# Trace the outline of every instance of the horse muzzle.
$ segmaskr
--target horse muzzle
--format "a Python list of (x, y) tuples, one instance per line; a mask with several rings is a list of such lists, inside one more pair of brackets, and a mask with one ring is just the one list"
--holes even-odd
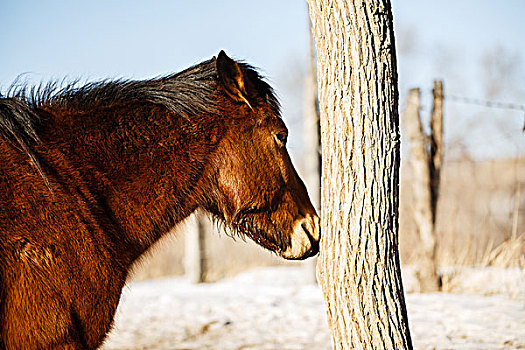
[(306, 217), (295, 221), (289, 247), (281, 253), (281, 256), (286, 259), (295, 260), (301, 260), (315, 255), (319, 252), (320, 229), (320, 218), (316, 215), (306, 215)]

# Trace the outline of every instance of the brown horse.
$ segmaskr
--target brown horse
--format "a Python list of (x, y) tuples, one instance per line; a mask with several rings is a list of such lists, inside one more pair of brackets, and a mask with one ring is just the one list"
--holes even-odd
[(316, 254), (320, 237), (318, 219), (303, 183), (295, 171), (286, 149), (287, 130), (279, 114), (279, 105), (272, 89), (251, 66), (231, 60), (222, 50), (218, 56), (177, 74), (146, 81), (108, 81), (59, 89), (51, 85), (37, 90), (19, 89), (0, 99), (0, 349), (93, 349), (99, 347), (110, 328), (129, 269), (133, 262), (164, 234), (197, 209), (203, 209), (235, 232), (288, 259), (302, 259)]

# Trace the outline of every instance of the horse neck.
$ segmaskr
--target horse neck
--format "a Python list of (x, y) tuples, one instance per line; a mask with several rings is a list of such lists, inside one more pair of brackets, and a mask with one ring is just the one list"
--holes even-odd
[(52, 128), (57, 131), (53, 138), (60, 139), (61, 150), (68, 163), (62, 166), (67, 172), (78, 174), (78, 178), (69, 179), (71, 187), (81, 183), (85, 184), (96, 206), (102, 209), (124, 248), (135, 252), (136, 258), (162, 235), (167, 232), (196, 209), (210, 182), (211, 173), (210, 156), (221, 132), (221, 127), (202, 116), (187, 118), (177, 116), (160, 107), (152, 105), (139, 105), (117, 108), (110, 108), (81, 115), (62, 115), (56, 119), (59, 124)]

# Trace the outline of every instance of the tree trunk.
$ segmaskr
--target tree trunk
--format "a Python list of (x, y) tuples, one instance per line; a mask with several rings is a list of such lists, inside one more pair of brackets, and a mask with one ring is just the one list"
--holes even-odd
[[(304, 93), (303, 97), (304, 105), (303, 110), (305, 151), (304, 160), (305, 180), (312, 203), (318, 212), (320, 212), (321, 163), (320, 134), (320, 120), (318, 106), (317, 84), (315, 62), (315, 56), (313, 38), (311, 30), (308, 31), (310, 47), (308, 68), (304, 80)], [(307, 274), (307, 279), (313, 283), (317, 283), (316, 276), (316, 271), (317, 257), (308, 259), (305, 263)]]
[[(437, 272), (437, 264), (436, 260), (437, 242), (435, 227), (435, 218), (437, 199), (437, 192), (439, 188), (439, 173), (441, 165), (442, 132), (432, 132), (427, 143), (427, 138), (424, 132), (420, 115), (420, 89), (410, 89), (404, 112), (405, 125), (410, 144), (410, 162), (413, 173), (413, 193), (414, 219), (418, 230), (421, 246), (418, 256), (418, 276), (421, 292), (432, 292), (440, 290), (440, 284)], [(431, 130), (442, 130), (442, 119), (438, 116), (441, 104), (434, 102), (434, 109), (431, 119)]]
[(310, 12), (318, 55), (318, 75), (321, 121), (322, 167), (322, 229), (321, 252), (318, 267), (318, 278), (324, 294), (328, 312), (328, 320), (334, 347), (338, 349), (412, 349), (401, 278), (398, 245), (399, 170), (400, 161), (397, 76), (391, 4), (389, 0), (363, 0), (358, 2), (337, 0), (309, 0)]

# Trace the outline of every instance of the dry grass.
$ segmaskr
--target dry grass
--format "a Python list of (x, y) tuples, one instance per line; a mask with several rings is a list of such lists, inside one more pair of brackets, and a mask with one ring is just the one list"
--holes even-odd
[[(507, 160), (476, 162), (469, 161), (444, 163), (436, 226), (438, 237), (438, 265), (442, 267), (451, 266), (496, 266), (501, 267), (518, 266), (525, 267), (525, 199), (521, 190), (525, 181), (525, 159), (517, 160)], [(412, 216), (410, 174), (410, 168), (406, 166), (402, 168), (400, 226), (400, 248), (403, 262), (412, 265), (417, 265), (419, 240)]]
[(494, 247), (491, 241), (486, 252), (482, 257), (482, 266), (488, 266), (505, 267), (516, 266), (525, 267), (525, 253), (524, 249), (525, 245), (525, 234), (520, 235), (509, 239)]

